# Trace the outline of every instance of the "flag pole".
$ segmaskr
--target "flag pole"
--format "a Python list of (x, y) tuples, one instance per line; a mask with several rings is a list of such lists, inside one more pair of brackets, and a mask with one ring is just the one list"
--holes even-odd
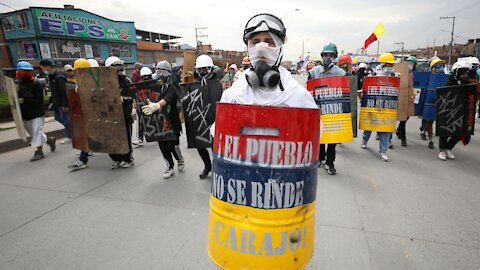
[(379, 51), (380, 39), (376, 40), (378, 41), (377, 44), (377, 58), (379, 55)]

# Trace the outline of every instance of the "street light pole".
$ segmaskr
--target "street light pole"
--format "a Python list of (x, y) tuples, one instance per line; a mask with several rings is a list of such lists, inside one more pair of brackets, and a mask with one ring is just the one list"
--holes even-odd
[(449, 67), (451, 67), (451, 62), (453, 51), (453, 44), (454, 30), (455, 20), (455, 16), (442, 16), (444, 17), (440, 17), (440, 19), (444, 19), (448, 20), (449, 19), (453, 19), (452, 24), (451, 38), (450, 45), (450, 50), (449, 54), (448, 63)]
[(393, 44), (397, 45), (401, 45), (402, 46), (401, 49), (401, 62), (403, 62), (404, 54), (404, 42), (397, 42)]
[(201, 34), (199, 30), (204, 30), (208, 28), (206, 27), (195, 27), (196, 44), (196, 51), (198, 55), (199, 53), (199, 42), (198, 38), (204, 37), (208, 37), (208, 35)]
[(280, 17), (280, 19), (284, 20), (282, 19), (288, 15), (293, 12), (299, 11), (301, 10), (297, 8), (295, 9), (290, 11)]

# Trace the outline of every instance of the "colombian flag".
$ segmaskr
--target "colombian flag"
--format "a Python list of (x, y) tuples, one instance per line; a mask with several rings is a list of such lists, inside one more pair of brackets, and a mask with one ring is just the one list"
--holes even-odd
[(364, 44), (362, 48), (360, 49), (364, 50), (372, 43), (378, 40), (378, 36), (379, 37), (383, 35), (385, 30), (383, 24), (381, 23), (379, 23), (375, 31), (366, 39)]

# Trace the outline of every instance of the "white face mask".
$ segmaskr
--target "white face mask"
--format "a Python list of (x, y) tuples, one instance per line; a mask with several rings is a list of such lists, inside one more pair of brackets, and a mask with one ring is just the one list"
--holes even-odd
[(258, 60), (264, 61), (270, 66), (274, 66), (280, 57), (281, 50), (281, 46), (275, 47), (269, 47), (268, 43), (264, 42), (259, 42), (261, 43), (257, 43), (254, 47), (248, 49), (248, 50), (252, 65), (255, 67), (257, 62), (260, 61)]
[(382, 70), (386, 73), (393, 73), (394, 72), (394, 68), (392, 67), (382, 67)]

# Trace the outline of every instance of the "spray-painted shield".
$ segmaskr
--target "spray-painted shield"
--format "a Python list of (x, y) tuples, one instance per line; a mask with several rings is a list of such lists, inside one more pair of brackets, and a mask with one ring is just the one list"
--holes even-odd
[(302, 269), (309, 261), (313, 253), (314, 241), (314, 221), (319, 144), (319, 109), (310, 109), (260, 106), (219, 103), (217, 109), (214, 152), (213, 177), (210, 204), (211, 208), (210, 212), (208, 252), (212, 260), (223, 269)]
[(431, 73), (429, 72), (413, 72), (413, 85), (415, 93), (415, 101), (414, 99), (415, 107), (415, 114), (416, 116), (420, 116), (424, 113), (423, 112), (425, 101), (426, 90), (428, 85), (428, 81)]
[(312, 79), (307, 82), (307, 88), (312, 94), (318, 106), (321, 110), (321, 138), (320, 143), (327, 144), (349, 142), (353, 140), (351, 105), (350, 87), (348, 77), (344, 76), (335, 76), (333, 77), (328, 77)]
[(365, 130), (383, 132), (394, 132), (397, 119), (398, 93), (399, 93), (400, 78), (389, 76), (372, 76), (370, 77), (365, 77), (363, 84), (363, 94), (361, 103), (360, 118), (360, 129)]

